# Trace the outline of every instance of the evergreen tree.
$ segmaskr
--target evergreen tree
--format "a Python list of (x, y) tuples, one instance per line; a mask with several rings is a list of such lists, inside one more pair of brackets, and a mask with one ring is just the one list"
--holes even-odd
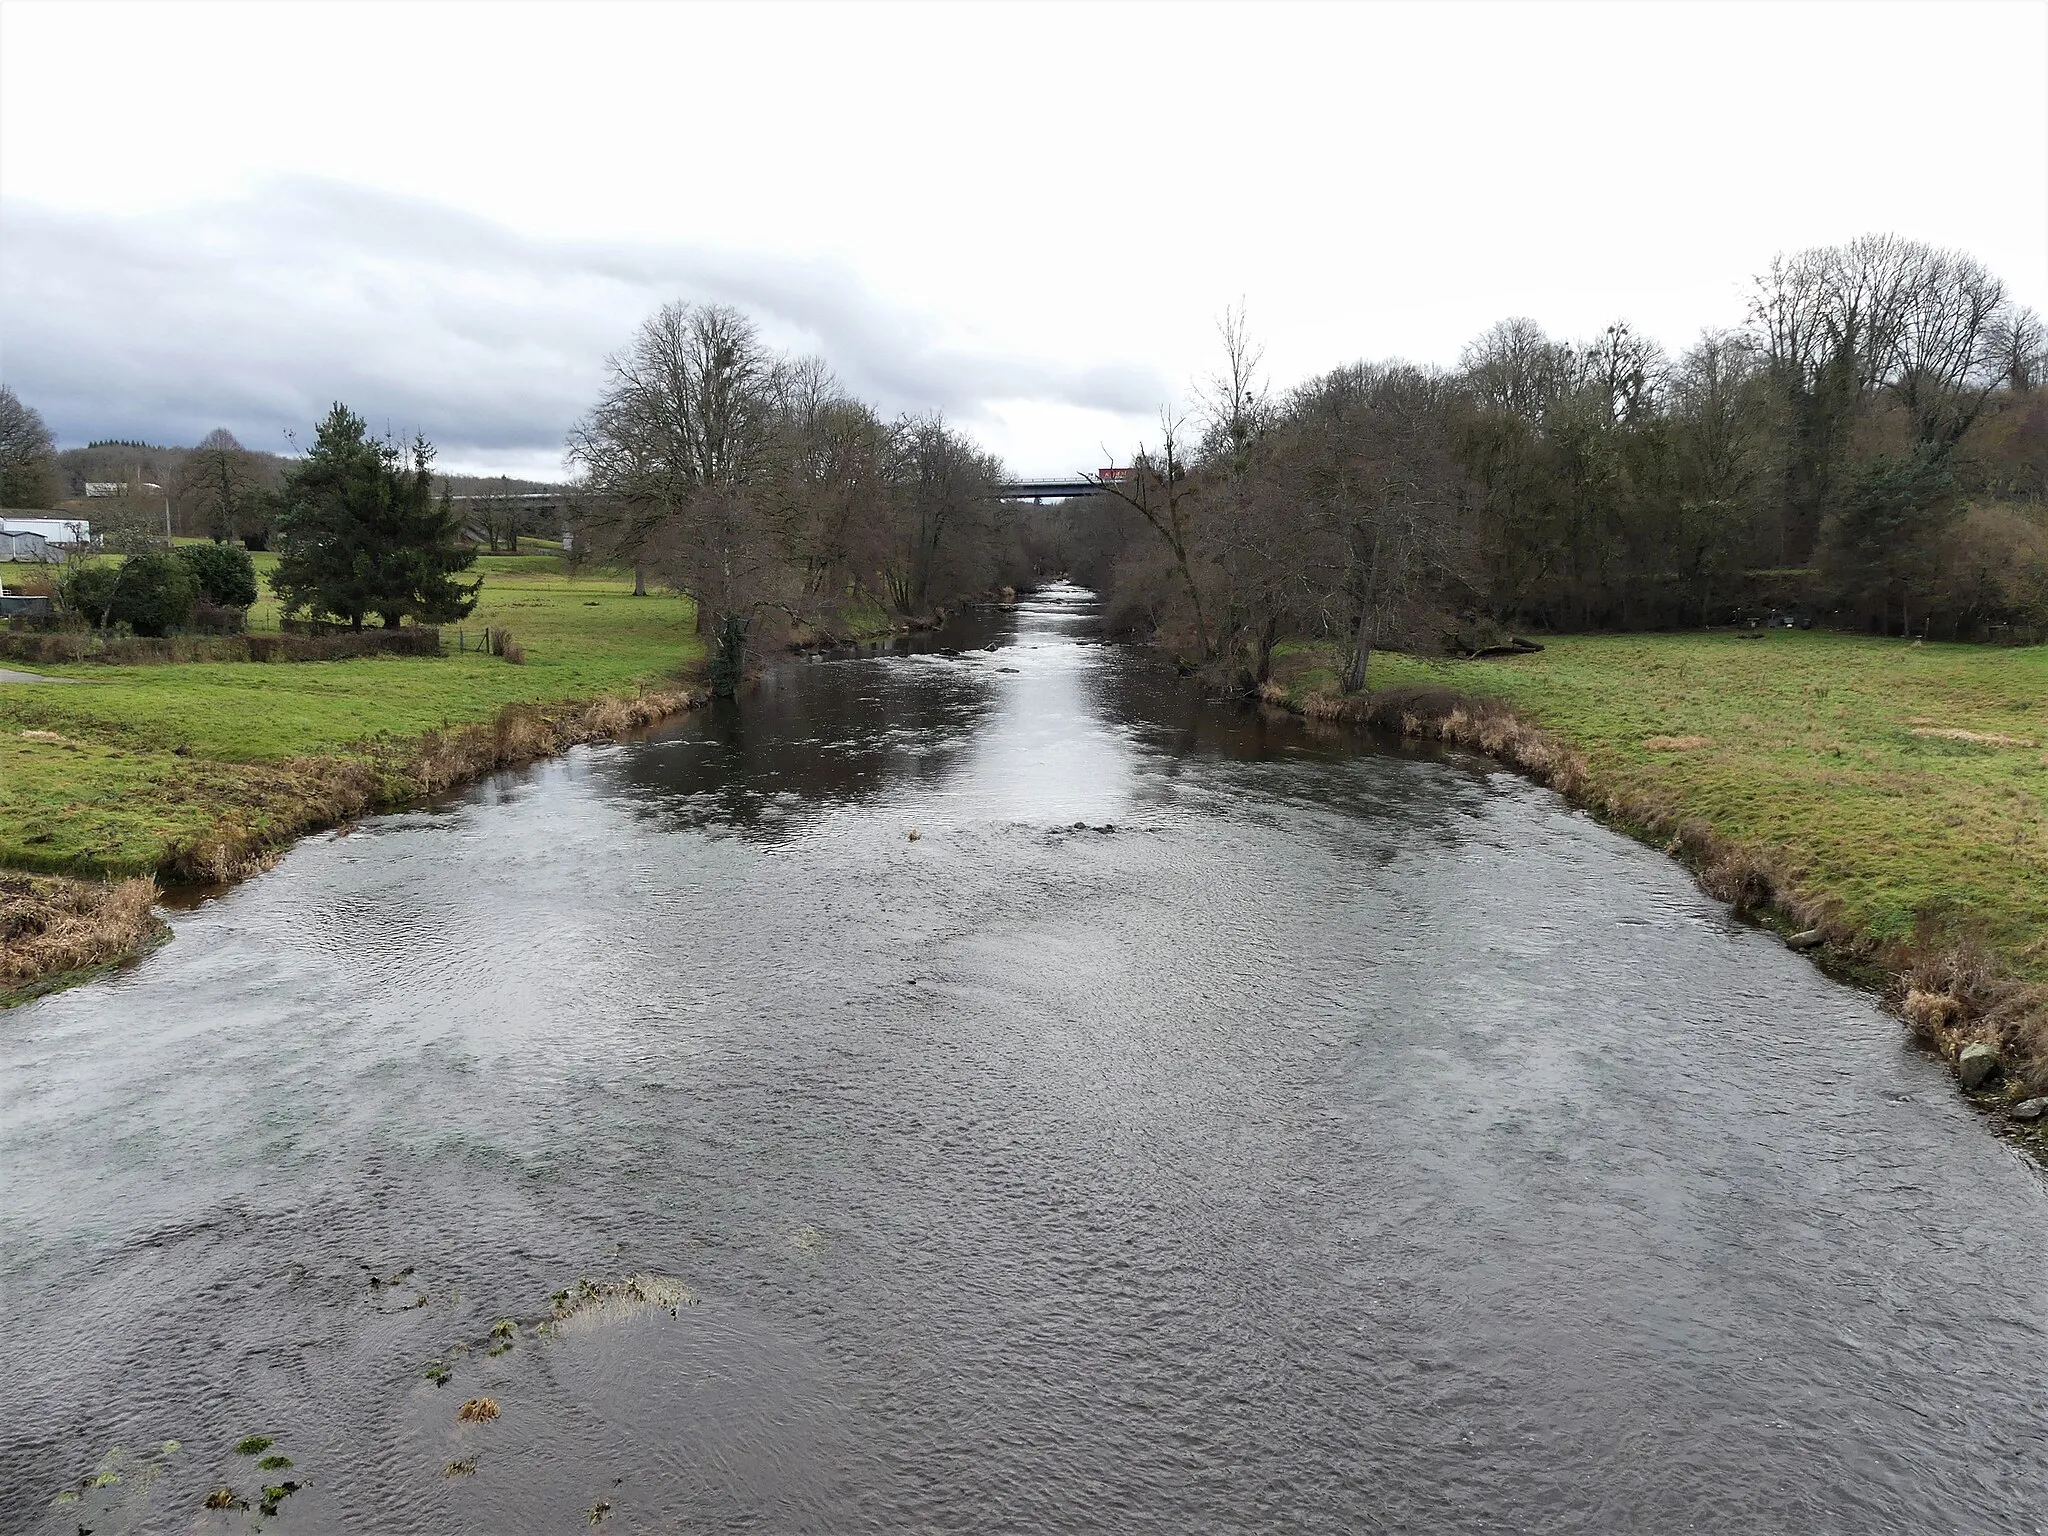
[(410, 616), (418, 622), (443, 623), (466, 615), (476, 604), (480, 580), (463, 583), (454, 578), (474, 563), (474, 551), (456, 546), (459, 525), (445, 491), (437, 503), (433, 493), (432, 446), (417, 437), (407, 457), (393, 443), (373, 441), (363, 420), (338, 402), (319, 426), (311, 453), (287, 472), (275, 523), (282, 554), (269, 582), (287, 610), (332, 615), (358, 630), (373, 613), (389, 628)]

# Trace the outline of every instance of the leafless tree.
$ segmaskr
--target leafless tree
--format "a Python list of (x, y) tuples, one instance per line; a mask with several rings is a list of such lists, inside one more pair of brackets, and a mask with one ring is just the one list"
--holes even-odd
[(0, 384), (0, 507), (31, 509), (49, 508), (56, 501), (57, 479), (53, 439), (39, 412), (22, 402), (12, 388)]
[[(584, 535), (607, 557), (634, 567), (636, 594), (644, 593), (648, 549), (671, 521), (698, 503), (698, 491), (735, 489), (745, 482), (762, 437), (769, 408), (772, 365), (748, 317), (727, 306), (669, 303), (644, 323), (630, 347), (608, 360), (609, 384), (595, 407), (569, 434), (569, 458), (580, 472), (590, 498)], [(676, 548), (675, 539), (663, 537), (664, 547)]]
[(1951, 452), (1982, 412), (1992, 391), (2008, 380), (2012, 360), (2015, 317), (2002, 282), (1976, 260), (1960, 253), (1907, 242), (1898, 249), (1897, 290), (1890, 306), (1884, 358), (1884, 381), (1909, 414), (1915, 443), (1939, 458)]
[(221, 543), (233, 539), (246, 519), (251, 500), (262, 491), (255, 460), (227, 428), (215, 428), (184, 456), (177, 487), (185, 504), (197, 513), (210, 537)]
[(1194, 570), (1196, 533), (1195, 499), (1187, 482), (1188, 467), (1182, 458), (1186, 419), (1168, 407), (1160, 408), (1161, 445), (1156, 454), (1141, 444), (1127, 473), (1122, 478), (1100, 480), (1101, 488), (1137, 513), (1141, 520), (1164, 543), (1189, 603), (1199, 653), (1206, 659), (1214, 654), (1210, 632), (1205, 618), (1201, 587)]
[(995, 484), (1000, 478), (1000, 465), (933, 415), (905, 419), (898, 427), (897, 480), (893, 524), (881, 572), (887, 599), (901, 613), (924, 611), (931, 601), (936, 577), (961, 537), (989, 514)]

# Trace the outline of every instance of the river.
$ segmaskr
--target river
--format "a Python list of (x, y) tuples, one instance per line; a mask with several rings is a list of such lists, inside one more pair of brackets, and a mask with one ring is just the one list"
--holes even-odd
[[(1057, 586), (1008, 615), (959, 620), (919, 654), (786, 664), (741, 703), (298, 845), (272, 873), (174, 915), (175, 942), (118, 975), (0, 1014), (0, 1528), (11, 1531), (247, 1529), (258, 1511), (201, 1512), (208, 1489), (296, 1482), (266, 1529), (345, 1532), (710, 1531), (1390, 1531), (2039, 1532), (2048, 1528), (2048, 1191), (1876, 1008), (1700, 894), (1679, 867), (1475, 759), (1383, 749), (1195, 697), (1146, 655), (1093, 642), (1087, 594)], [(264, 1472), (234, 1442), (260, 1432), (294, 1465)], [(458, 1424), (458, 1404), (488, 1395), (499, 1417)]]

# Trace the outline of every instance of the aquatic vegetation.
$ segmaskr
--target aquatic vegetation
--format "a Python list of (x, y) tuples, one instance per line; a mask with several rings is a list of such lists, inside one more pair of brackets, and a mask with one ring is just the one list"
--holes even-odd
[(501, 1338), (512, 1338), (516, 1332), (516, 1323), (510, 1318), (499, 1320), (491, 1330), (492, 1337)]
[(280, 1504), (304, 1485), (294, 1481), (287, 1481), (281, 1484), (266, 1486), (262, 1491), (262, 1497), (258, 1506), (258, 1514), (265, 1517), (273, 1517), (277, 1514)]
[(59, 1492), (52, 1500), (52, 1507), (62, 1507), (81, 1503), (87, 1493), (100, 1493), (117, 1488), (122, 1491), (110, 1503), (96, 1501), (103, 1514), (118, 1509), (137, 1510), (146, 1500), (155, 1481), (167, 1467), (169, 1459), (181, 1449), (179, 1442), (167, 1439), (153, 1452), (137, 1457), (118, 1445), (111, 1447), (90, 1474), (79, 1479), (76, 1487)]
[(687, 1285), (672, 1276), (637, 1275), (614, 1281), (598, 1281), (585, 1277), (579, 1280), (573, 1293), (556, 1293), (555, 1320), (561, 1322), (613, 1305), (658, 1307), (676, 1315), (682, 1306), (697, 1304), (697, 1298)]
[(239, 1496), (232, 1487), (222, 1485), (209, 1492), (203, 1502), (203, 1508), (210, 1510), (243, 1510), (249, 1507), (248, 1502)]
[(271, 1437), (258, 1434), (252, 1434), (238, 1441), (234, 1447), (235, 1454), (246, 1455), (258, 1455), (267, 1450), (275, 1443)]
[(593, 1526), (600, 1523), (610, 1513), (611, 1507), (609, 1500), (599, 1500), (586, 1511), (587, 1522)]
[(437, 1386), (443, 1386), (452, 1378), (452, 1374), (441, 1361), (436, 1360), (428, 1363), (424, 1372), (425, 1378)]
[(452, 1478), (473, 1476), (477, 1469), (478, 1458), (473, 1456), (449, 1462), (444, 1472), (444, 1477)]
[(469, 1423), (487, 1422), (500, 1416), (500, 1408), (495, 1399), (488, 1397), (478, 1397), (465, 1400), (458, 1410), (456, 1417), (458, 1422)]
[(263, 1456), (257, 1463), (259, 1469), (267, 1471), (282, 1470), (293, 1466), (293, 1459), (278, 1452)]

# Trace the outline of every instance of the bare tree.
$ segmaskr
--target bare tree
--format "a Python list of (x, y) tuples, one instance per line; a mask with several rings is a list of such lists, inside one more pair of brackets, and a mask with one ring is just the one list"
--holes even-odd
[(1224, 352), (1223, 366), (1199, 387), (1197, 393), (1205, 428), (1201, 447), (1204, 460), (1218, 463), (1233, 480), (1241, 482), (1249, 471), (1251, 452), (1271, 413), (1270, 388), (1260, 373), (1265, 349), (1250, 336), (1246, 306), (1241, 302), (1234, 308), (1227, 308), (1216, 324)]
[(11, 387), (0, 385), (0, 506), (33, 509), (49, 508), (56, 501), (57, 479), (53, 439), (38, 411), (22, 402)]
[(671, 521), (696, 503), (699, 490), (728, 490), (742, 485), (761, 442), (769, 406), (771, 364), (749, 319), (727, 306), (670, 303), (645, 322), (628, 349), (608, 360), (609, 382), (596, 407), (569, 433), (569, 459), (580, 471), (591, 500), (584, 533), (604, 555), (634, 567), (636, 595), (645, 593), (644, 567), (650, 546)]
[(178, 488), (184, 501), (198, 513), (210, 537), (217, 542), (232, 540), (245, 520), (250, 501), (261, 491), (255, 459), (225, 427), (213, 429), (183, 459)]
[(947, 426), (939, 415), (906, 418), (898, 427), (898, 463), (893, 528), (881, 573), (888, 601), (901, 613), (923, 612), (932, 600), (934, 584), (960, 536), (986, 515), (1001, 466)]
[(1188, 469), (1181, 455), (1186, 421), (1169, 407), (1161, 407), (1161, 448), (1156, 455), (1141, 445), (1127, 474), (1119, 479), (1099, 479), (1100, 487), (1134, 511), (1165, 545), (1189, 601), (1199, 652), (1205, 659), (1214, 653), (1204, 613), (1201, 589), (1194, 570), (1196, 528), (1194, 497), (1186, 481)]
[(1983, 411), (1991, 393), (2009, 378), (2015, 340), (2014, 316), (2002, 282), (1977, 261), (1960, 253), (1909, 243), (1902, 246), (1897, 290), (1891, 308), (1884, 360), (1887, 385), (1910, 415), (1915, 443), (1936, 457), (1948, 456)]
[(1316, 508), (1329, 542), (1327, 597), (1346, 642), (1343, 685), (1347, 692), (1365, 688), (1371, 655), (1406, 611), (1410, 629), (1419, 628), (1417, 606), (1427, 606), (1428, 588), (1443, 589), (1456, 546), (1455, 521), (1463, 480), (1453, 435), (1452, 384), (1434, 373), (1399, 364), (1341, 368), (1296, 392), (1281, 434), (1289, 457), (1302, 465), (1302, 498)]

